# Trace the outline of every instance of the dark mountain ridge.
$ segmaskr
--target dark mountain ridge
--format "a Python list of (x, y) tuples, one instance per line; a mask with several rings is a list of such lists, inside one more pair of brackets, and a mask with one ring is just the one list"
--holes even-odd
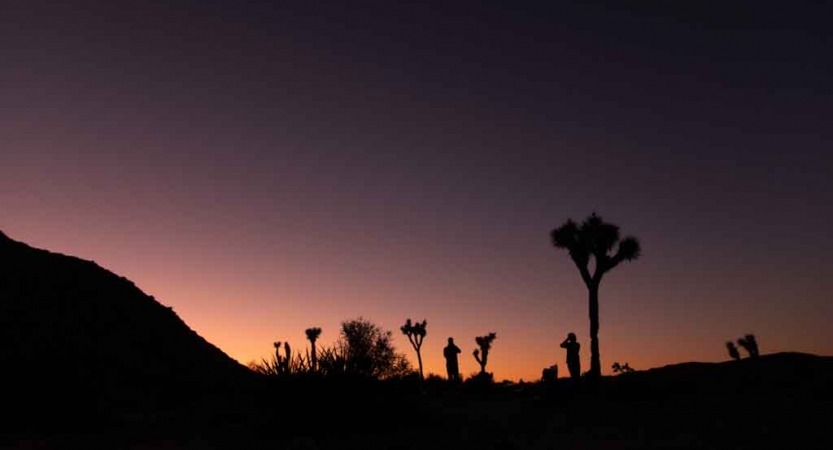
[(225, 389), (249, 374), (248, 370), (188, 327), (172, 310), (144, 293), (130, 281), (86, 260), (34, 248), (11, 239), (0, 231), (0, 357), (5, 381), (0, 388), (18, 411), (27, 411), (42, 420), (44, 415), (96, 413), (109, 416), (118, 411), (161, 409), (212, 390)]

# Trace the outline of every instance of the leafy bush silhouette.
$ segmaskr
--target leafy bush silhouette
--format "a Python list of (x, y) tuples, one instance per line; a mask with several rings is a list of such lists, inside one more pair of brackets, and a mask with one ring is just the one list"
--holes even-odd
[(759, 354), (758, 344), (754, 335), (752, 334), (746, 334), (743, 338), (739, 338), (737, 341), (740, 346), (746, 350), (750, 358), (758, 358)]
[(404, 354), (397, 353), (393, 345), (391, 331), (385, 330), (366, 319), (359, 317), (359, 318), (342, 322), (340, 337), (333, 355), (337, 362), (343, 363), (344, 374), (380, 379), (400, 378), (414, 371)]
[(627, 362), (623, 365), (617, 362), (614, 362), (613, 366), (612, 364), (612, 369), (614, 373), (619, 374), (633, 373), (634, 369), (631, 368)]
[(732, 341), (727, 341), (726, 344), (727, 350), (730, 356), (733, 360), (740, 360), (741, 358), (740, 354), (737, 348)]
[(423, 364), (421, 356), (421, 347), (426, 333), (427, 320), (420, 322), (413, 323), (409, 317), (403, 326), (400, 327), (401, 332), (407, 336), (410, 343), (417, 353), (419, 368), (419, 374), (421, 378), (424, 378), (423, 373)]
[(491, 331), (488, 335), (476, 337), (475, 340), (480, 349), (473, 350), (473, 356), (480, 366), (480, 371), (478, 376), (484, 376), (486, 373), (486, 366), (488, 362), (488, 356), (493, 342), (496, 338), (496, 333)]
[[(557, 248), (566, 250), (577, 267), (589, 293), (590, 328), (591, 346), (591, 366), (589, 371), (592, 377), (597, 378), (601, 376), (601, 367), (598, 336), (599, 330), (599, 311), (598, 296), (600, 283), (604, 275), (622, 262), (636, 260), (641, 254), (640, 242), (634, 237), (626, 237), (620, 240), (619, 226), (606, 222), (594, 212), (579, 225), (571, 219), (551, 231), (552, 245)], [(589, 265), (591, 257), (595, 260), (594, 274), (590, 273)], [(617, 246), (616, 254), (609, 254)]]

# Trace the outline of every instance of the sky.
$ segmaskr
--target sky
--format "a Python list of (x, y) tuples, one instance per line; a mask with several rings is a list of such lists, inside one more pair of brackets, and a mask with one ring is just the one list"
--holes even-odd
[(72, 5), (4, 1), (0, 18), (0, 231), (31, 245), (92, 260), (126, 278), (173, 310), (201, 335), (242, 363), (269, 356), (276, 339), (304, 348), (304, 328), (322, 326), (321, 344), (337, 340), (340, 321), (362, 316), (394, 332), (396, 346), (417, 361), (399, 327), (408, 318), (429, 321), (423, 355), (427, 372), (444, 374), (442, 349), (450, 335), (462, 349), (461, 373), (475, 373), (474, 336), (497, 332), (488, 368), (499, 379), (538, 379), (543, 368), (556, 363), (567, 374), (562, 339), (572, 330), (582, 344), (582, 368), (590, 368), (587, 292), (568, 254), (552, 247), (549, 232), (569, 218), (580, 221), (594, 211), (642, 242), (643, 256), (608, 273), (600, 290), (600, 339), (603, 373), (616, 361), (641, 369), (688, 361), (726, 361), (725, 342), (754, 332), (763, 353), (791, 351), (833, 355), (833, 276), (833, 194), (833, 41), (824, 5), (791, 3), (788, 10), (755, 2), (564, 2), (451, 2), (396, 5), (391, 2), (136, 2), (76, 2)]

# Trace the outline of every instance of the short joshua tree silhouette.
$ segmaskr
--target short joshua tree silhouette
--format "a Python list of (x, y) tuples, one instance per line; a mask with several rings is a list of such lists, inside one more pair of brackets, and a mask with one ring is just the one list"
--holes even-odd
[(413, 323), (409, 317), (403, 326), (400, 327), (400, 331), (407, 336), (410, 343), (417, 353), (420, 377), (424, 379), (423, 370), (423, 364), (421, 356), (421, 348), (424, 338), (426, 335), (426, 330), (427, 320), (420, 322)]
[(317, 351), (316, 346), (316, 342), (322, 332), (321, 328), (316, 327), (312, 327), (305, 330), (306, 337), (310, 341), (311, 345), (310, 364), (311, 369), (313, 372), (317, 370), (318, 362)]
[(727, 349), (730, 356), (733, 360), (740, 360), (741, 358), (740, 354), (737, 348), (732, 341), (727, 341), (726, 344)]
[(488, 356), (492, 343), (496, 338), (496, 333), (491, 331), (488, 335), (476, 337), (475, 340), (480, 349), (474, 349), (473, 354), (475, 359), (480, 366), (480, 374), (485, 376), (486, 372), (485, 368), (488, 362)]
[(449, 381), (460, 381), (459, 367), (458, 362), (458, 355), (462, 351), (454, 343), (453, 337), (448, 337), (448, 345), (444, 348), (443, 353), (446, 363), (447, 375)]
[(755, 336), (752, 334), (747, 334), (742, 338), (738, 339), (737, 343), (748, 352), (750, 358), (757, 358), (759, 355), (759, 351), (757, 342)]
[(568, 351), (566, 361), (570, 375), (573, 380), (579, 380), (581, 377), (580, 358), (579, 357), (580, 343), (577, 342), (576, 336), (574, 333), (570, 332), (560, 346)]

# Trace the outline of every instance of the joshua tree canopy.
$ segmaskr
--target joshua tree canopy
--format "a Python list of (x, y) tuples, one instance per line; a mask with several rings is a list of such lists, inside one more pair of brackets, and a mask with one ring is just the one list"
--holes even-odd
[(316, 327), (312, 327), (305, 330), (305, 333), (307, 338), (313, 345), (320, 335), (322, 331), (321, 328)]

